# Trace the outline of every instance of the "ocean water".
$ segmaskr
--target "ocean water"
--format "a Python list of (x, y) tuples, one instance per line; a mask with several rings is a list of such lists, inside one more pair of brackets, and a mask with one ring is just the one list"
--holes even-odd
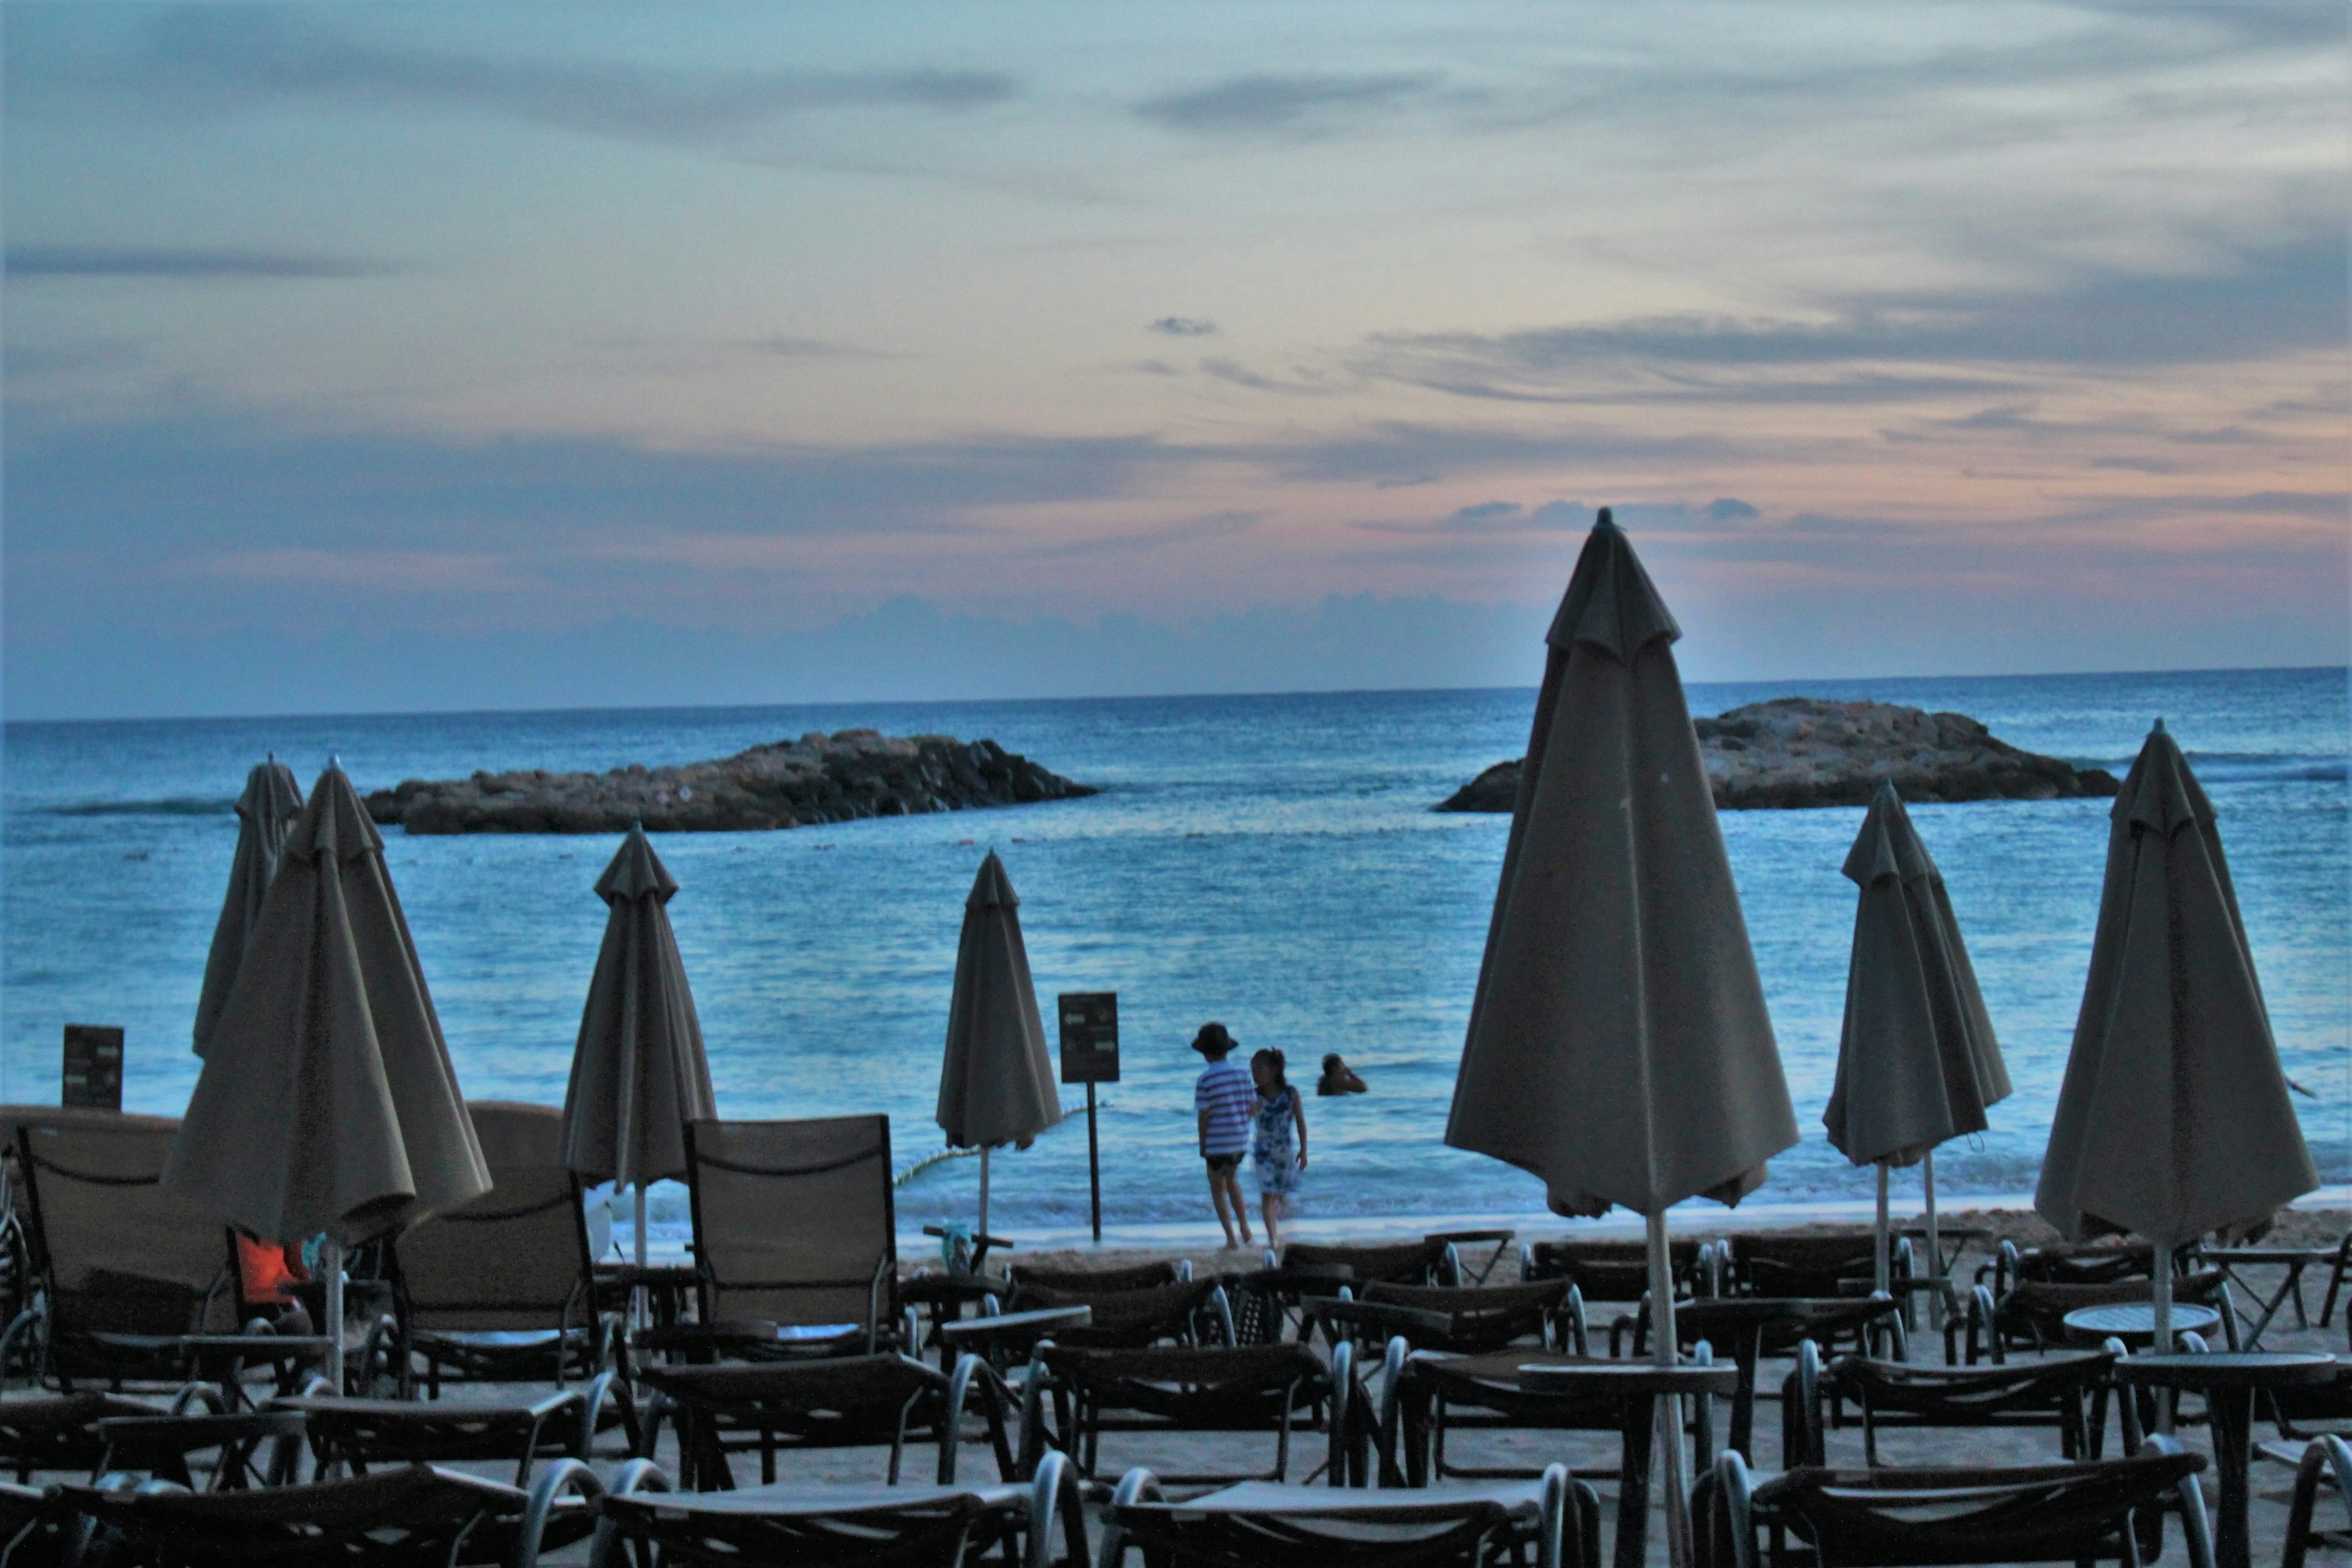
[[(1541, 1210), (1534, 1179), (1440, 1141), (1508, 820), (1427, 809), (1477, 770), (1524, 747), (1532, 689), (1062, 701), (9, 724), (0, 837), (0, 1098), (53, 1100), (65, 1022), (125, 1026), (128, 1108), (177, 1113), (196, 1077), (187, 1034), (236, 830), (230, 805), (250, 763), (273, 748), (308, 783), (335, 752), (362, 788), (517, 766), (577, 769), (707, 758), (816, 728), (990, 736), (1103, 792), (1080, 802), (760, 834), (664, 836), (657, 846), (682, 887), (670, 910), (698, 1000), (721, 1114), (749, 1118), (887, 1110), (901, 1168), (940, 1148), (932, 1111), (963, 897), (985, 847), (1002, 851), (1014, 882), (1045, 1016), (1056, 991), (1118, 992), (1126, 1079), (1099, 1091), (1105, 1218), (1117, 1235), (1207, 1221), (1191, 1110), (1194, 1028), (1220, 1018), (1245, 1047), (1280, 1047), (1305, 1080), (1324, 1051), (1341, 1051), (1371, 1088), (1349, 1100), (1310, 1100), (1307, 1219), (1362, 1224)], [(2016, 744), (2123, 772), (2154, 716), (2165, 715), (2215, 801), (2284, 1063), (2323, 1177), (2352, 1179), (2352, 850), (2347, 842), (2347, 672), (2318, 669), (1692, 686), (1696, 714), (1778, 695), (1869, 697), (1972, 713)], [(559, 1103), (605, 911), (591, 889), (614, 841), (551, 837), (409, 837), (393, 831), (386, 852), (467, 1093)], [(2017, 1088), (1985, 1134), (1938, 1157), (1949, 1199), (2031, 1191), (2063, 1068), (2095, 919), (2109, 803), (2074, 801), (1915, 807), (1915, 821), (1943, 868)], [(1819, 1119), (1833, 1075), (1854, 895), (1838, 871), (1860, 810), (1727, 813), (1724, 827), (1805, 1142), (1775, 1162), (1764, 1199), (1800, 1205), (1865, 1198), (1870, 1183), (1823, 1142)], [(992, 1229), (1066, 1237), (1087, 1221), (1084, 1091), (1069, 1088), (1066, 1124), (994, 1162)], [(901, 1228), (972, 1214), (975, 1160), (929, 1164), (898, 1190)], [(657, 1193), (656, 1216), (674, 1234), (680, 1210)]]

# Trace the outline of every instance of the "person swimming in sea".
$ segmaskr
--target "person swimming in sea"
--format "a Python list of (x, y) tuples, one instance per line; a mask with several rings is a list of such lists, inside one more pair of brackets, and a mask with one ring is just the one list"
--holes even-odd
[(1322, 1058), (1322, 1073), (1318, 1084), (1318, 1095), (1323, 1097), (1366, 1093), (1367, 1087), (1363, 1079), (1348, 1067), (1338, 1053), (1328, 1053)]

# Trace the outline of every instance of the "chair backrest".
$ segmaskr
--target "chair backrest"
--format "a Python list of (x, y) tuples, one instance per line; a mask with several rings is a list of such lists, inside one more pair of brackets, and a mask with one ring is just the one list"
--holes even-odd
[(1060, 1289), (1024, 1282), (1009, 1303), (1015, 1310), (1085, 1305), (1093, 1314), (1087, 1327), (1056, 1329), (1054, 1338), (1063, 1344), (1138, 1349), (1163, 1342), (1192, 1342), (1197, 1336), (1197, 1315), (1211, 1310), (1211, 1300), (1221, 1287), (1214, 1279), (1171, 1283), (1139, 1289), (1087, 1291)]
[(562, 1158), (562, 1113), (551, 1107), (483, 1100), (467, 1105), (494, 1184), (489, 1192), (457, 1209), (429, 1218), (400, 1237), (395, 1246), (401, 1288), (412, 1324), (427, 1329), (488, 1331), (555, 1328), (586, 1317), (584, 1287), (591, 1263), (580, 1187)]
[(53, 1331), (166, 1335), (235, 1330), (235, 1293), (228, 1288), (229, 1233), (225, 1223), (163, 1186), (159, 1178), (180, 1124), (173, 1119), (108, 1113), (102, 1121), (87, 1114), (68, 1120), (17, 1123), (15, 1137), (35, 1263), (50, 1290)]
[(1006, 1270), (1009, 1281), (1018, 1289), (1041, 1288), (1058, 1291), (1088, 1293), (1089, 1298), (1105, 1293), (1145, 1289), (1178, 1283), (1184, 1278), (1177, 1261), (1162, 1260), (1105, 1269), (1044, 1268), (1014, 1264)]
[[(1637, 1300), (1649, 1290), (1646, 1243), (1640, 1240), (1556, 1240), (1533, 1243), (1528, 1248), (1527, 1279), (1562, 1279), (1575, 1284), (1586, 1300)], [(1677, 1287), (1692, 1282), (1699, 1270), (1703, 1243), (1696, 1237), (1670, 1239), (1668, 1252), (1670, 1267)]]
[(1280, 1259), (1284, 1269), (1315, 1268), (1343, 1265), (1351, 1268), (1358, 1285), (1376, 1280), (1405, 1284), (1432, 1284), (1444, 1258), (1446, 1244), (1442, 1240), (1423, 1240), (1387, 1245), (1361, 1245), (1293, 1243), (1286, 1246)]
[(1794, 1236), (1772, 1233), (1737, 1233), (1729, 1238), (1734, 1276), (1748, 1293), (1765, 1296), (1836, 1296), (1843, 1281), (1870, 1279), (1874, 1273), (1874, 1239), (1868, 1235)]
[(770, 1321), (784, 1326), (856, 1323), (877, 1332), (896, 1318), (895, 1208), (887, 1116), (860, 1115), (813, 1120), (762, 1121), (698, 1121), (687, 1126), (696, 1251), (704, 1282), (706, 1321)]

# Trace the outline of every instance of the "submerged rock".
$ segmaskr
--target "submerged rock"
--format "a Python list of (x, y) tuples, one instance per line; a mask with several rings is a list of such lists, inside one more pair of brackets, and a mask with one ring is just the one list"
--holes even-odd
[[(1907, 803), (2115, 796), (2120, 787), (2112, 774), (2021, 750), (1992, 736), (1983, 724), (1964, 715), (1877, 702), (1789, 698), (1754, 704), (1694, 721), (1716, 805), (1720, 809), (1793, 808), (1866, 805), (1881, 780), (1891, 780)], [(1516, 760), (1495, 763), (1433, 810), (1507, 813), (1514, 809), (1522, 763)]]
[(871, 817), (993, 807), (1077, 797), (1096, 793), (986, 739), (965, 742), (945, 736), (887, 737), (873, 730), (849, 730), (758, 746), (729, 758), (654, 769), (638, 763), (600, 773), (523, 770), (447, 781), (410, 780), (366, 797), (373, 820), (418, 835), (479, 833), (613, 833), (641, 821), (648, 831), (739, 831), (775, 829)]

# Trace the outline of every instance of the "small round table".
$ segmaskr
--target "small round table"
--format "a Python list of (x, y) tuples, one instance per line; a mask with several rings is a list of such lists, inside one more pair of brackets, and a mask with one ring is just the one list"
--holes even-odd
[(2333, 1356), (2282, 1352), (2213, 1352), (2127, 1357), (2116, 1362), (2113, 1375), (2125, 1385), (2175, 1391), (2184, 1389), (2201, 1393), (2206, 1399), (2219, 1483), (2220, 1516), (2216, 1544), (2217, 1568), (2249, 1568), (2248, 1476), (2254, 1393), (2259, 1389), (2317, 1384), (2334, 1380), (2340, 1368)]
[[(2081, 1342), (2097, 1346), (2110, 1337), (2119, 1340), (2130, 1350), (2142, 1350), (2153, 1346), (2155, 1332), (2153, 1303), (2130, 1302), (2079, 1309), (2065, 1314), (2063, 1321), (2069, 1334)], [(2175, 1302), (2170, 1308), (2171, 1331), (2176, 1335), (2192, 1331), (2203, 1334), (2218, 1328), (2222, 1321), (2219, 1310), (2210, 1306)]]

